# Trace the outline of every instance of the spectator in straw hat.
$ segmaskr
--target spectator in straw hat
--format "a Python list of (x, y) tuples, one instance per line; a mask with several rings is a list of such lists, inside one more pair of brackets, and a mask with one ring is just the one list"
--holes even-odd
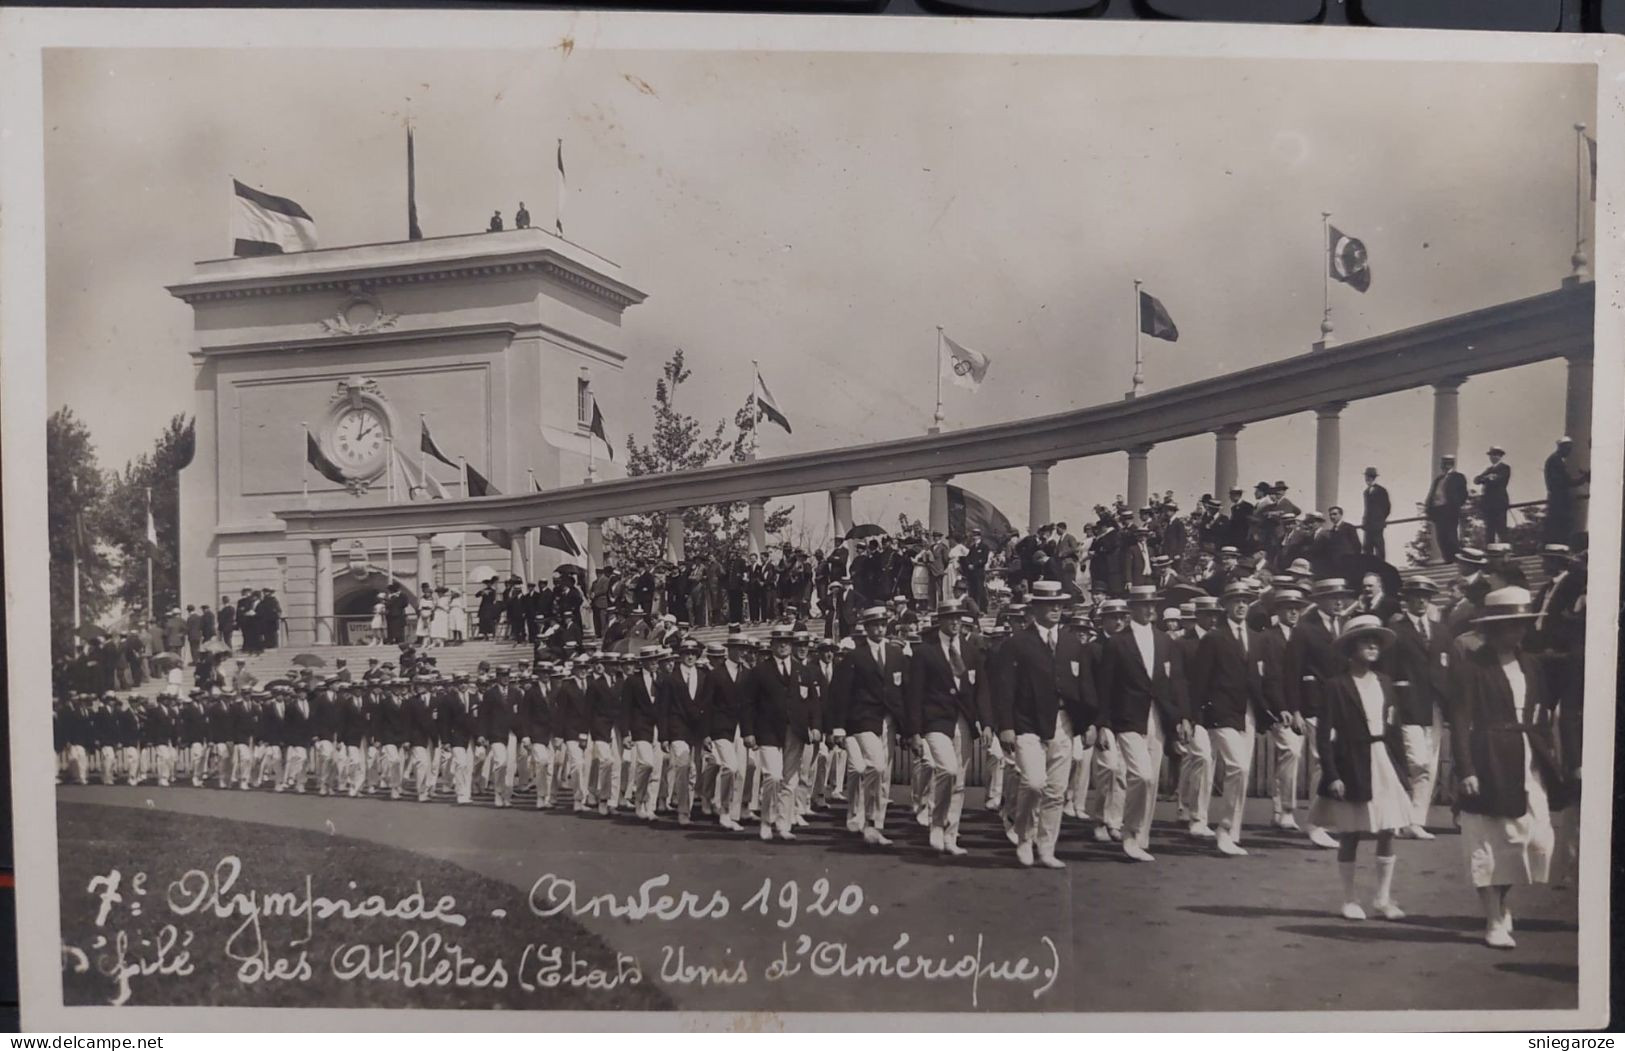
[(1342, 917), (1357, 921), (1367, 918), (1356, 891), (1357, 846), (1364, 836), (1376, 837), (1378, 884), (1372, 908), (1385, 919), (1399, 920), (1405, 916), (1391, 894), (1395, 863), (1393, 840), (1396, 833), (1412, 825), (1411, 802), (1400, 770), (1403, 765), (1397, 694), (1390, 679), (1377, 668), (1383, 651), (1395, 637), (1374, 615), (1351, 616), (1336, 638), (1336, 646), (1345, 659), (1345, 670), (1323, 682), (1322, 712), (1317, 730), (1322, 771), (1310, 818), (1316, 825), (1338, 831), (1338, 866), (1343, 895)]
[[(1289, 670), (1284, 683), (1289, 706), (1302, 720), (1309, 761), (1308, 770), (1310, 785), (1317, 784), (1321, 760), (1317, 728), (1327, 683), (1346, 671), (1346, 656), (1336, 643), (1346, 620), (1352, 592), (1343, 578), (1325, 578), (1314, 581), (1310, 596), (1316, 608), (1304, 614), (1293, 631), (1286, 654), (1286, 666)], [(1335, 848), (1338, 844), (1324, 830), (1315, 825), (1311, 817), (1308, 834), (1311, 841), (1324, 848)]]

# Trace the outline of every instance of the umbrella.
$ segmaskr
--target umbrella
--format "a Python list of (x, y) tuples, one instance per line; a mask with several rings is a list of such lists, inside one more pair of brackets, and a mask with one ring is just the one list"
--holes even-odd
[(177, 653), (165, 652), (152, 657), (152, 662), (154, 667), (165, 673), (173, 668), (182, 666), (185, 662)]
[(853, 540), (876, 536), (884, 536), (888, 535), (885, 529), (875, 524), (862, 524), (854, 527), (841, 539), (846, 540)]
[(220, 639), (216, 638), (209, 640), (202, 644), (201, 648), (201, 652), (208, 654), (214, 654), (229, 655), (232, 649)]
[(99, 626), (92, 624), (86, 624), (77, 629), (77, 633), (80, 637), (93, 640), (106, 637), (107, 632)]
[(1202, 587), (1187, 583), (1178, 583), (1168, 587), (1163, 593), (1166, 600), (1176, 604), (1197, 599), (1205, 596), (1209, 593)]
[(1362, 554), (1345, 556), (1337, 562), (1338, 571), (1358, 597), (1362, 589), (1361, 582), (1365, 575), (1374, 573), (1381, 579), (1383, 592), (1387, 602), (1397, 608), (1402, 582), (1401, 575), (1396, 567), (1375, 556)]
[(313, 654), (305, 653), (296, 656), (292, 659), (291, 663), (296, 666), (314, 668), (325, 667), (327, 662), (321, 657)]

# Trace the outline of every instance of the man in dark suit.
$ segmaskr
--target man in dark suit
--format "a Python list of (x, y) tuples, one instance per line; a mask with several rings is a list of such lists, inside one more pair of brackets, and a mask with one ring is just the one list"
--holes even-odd
[(1088, 670), (1088, 658), (1075, 632), (1062, 628), (1059, 621), (1069, 599), (1058, 582), (1038, 581), (1028, 600), (1035, 622), (1012, 635), (1000, 648), (998, 680), (1005, 688), (994, 693), (991, 714), (1006, 754), (1013, 757), (1018, 783), (1012, 827), (1018, 860), (1024, 867), (1038, 863), (1051, 869), (1065, 866), (1055, 855), (1065, 795), (1071, 771), (1074, 737), (1082, 735), (1084, 748), (1092, 747), (1099, 706)]
[(260, 638), (259, 623), (256, 614), (256, 596), (250, 588), (244, 588), (236, 604), (236, 625), (242, 636), (241, 648), (244, 652), (256, 653), (264, 649)]
[(255, 607), (255, 614), (258, 621), (260, 644), (263, 649), (275, 649), (279, 646), (282, 614), (280, 603), (272, 589), (266, 588), (261, 591)]
[(635, 815), (647, 821), (654, 821), (659, 782), (658, 730), (664, 720), (664, 711), (668, 703), (668, 686), (657, 667), (660, 646), (643, 646), (638, 655), (638, 668), (620, 684), (627, 734), (633, 749), (629, 792)]
[(474, 692), (466, 675), (459, 675), (454, 678), (451, 688), (442, 692), (437, 703), (437, 723), (440, 746), (451, 749), (451, 770), (455, 797), (459, 806), (472, 802), (472, 787), (475, 743), (482, 731)]
[[(511, 669), (506, 665), (495, 668), (494, 678), (485, 685), (478, 708), (476, 744), (485, 748), (485, 759), (481, 780), (489, 784), (493, 792), (495, 806), (499, 808), (507, 807), (510, 788), (508, 737), (513, 728), (513, 711), (509, 695)], [(523, 617), (521, 609), (518, 621), (519, 630), (523, 630)]]
[(1589, 470), (1574, 472), (1569, 469), (1568, 459), (1575, 445), (1571, 436), (1563, 436), (1558, 441), (1554, 450), (1543, 464), (1543, 474), (1547, 495), (1546, 514), (1543, 523), (1543, 539), (1550, 543), (1569, 544), (1574, 541), (1579, 522), (1577, 490), (1589, 482), (1591, 475)]
[(310, 693), (296, 688), (284, 682), (273, 684), (273, 693), (286, 697), (283, 780), (276, 790), (283, 791), (290, 787), (302, 795), (305, 791), (307, 762), (309, 762), (314, 738), (312, 726), (313, 708)]
[(907, 663), (900, 649), (886, 641), (886, 609), (878, 606), (866, 609), (861, 616), (865, 636), (837, 666), (831, 688), (833, 706), (829, 724), (837, 744), (843, 743), (848, 756), (849, 788), (847, 829), (861, 834), (867, 844), (885, 846), (891, 842), (883, 834), (895, 737), (904, 720), (904, 693)]
[[(1353, 593), (1343, 578), (1326, 578), (1314, 581), (1310, 594), (1315, 608), (1306, 612), (1292, 632), (1285, 657), (1285, 704), (1302, 722), (1308, 760), (1308, 783), (1311, 794), (1319, 790), (1320, 758), (1316, 732), (1327, 682), (1346, 671), (1348, 661), (1334, 643), (1346, 620)], [(1307, 827), (1309, 840), (1324, 848), (1336, 848), (1337, 842), (1323, 829), (1310, 823)]]
[(1510, 499), (1508, 491), (1511, 475), (1511, 466), (1503, 462), (1505, 452), (1501, 447), (1491, 445), (1486, 454), (1490, 461), (1489, 465), (1474, 478), (1474, 484), (1480, 486), (1479, 509), (1485, 524), (1485, 545), (1507, 539), (1507, 517), (1510, 506)]
[(1424, 503), (1425, 515), (1432, 526), (1436, 543), (1445, 562), (1451, 562), (1460, 546), (1460, 513), (1467, 500), (1468, 492), (1465, 476), (1455, 468), (1456, 458), (1452, 453), (1441, 456), (1439, 473), (1433, 479)]
[(808, 743), (816, 744), (821, 737), (808, 701), (808, 687), (803, 681), (803, 666), (793, 655), (794, 630), (777, 626), (770, 633), (771, 655), (754, 667), (742, 708), (742, 728), (746, 746), (759, 749), (761, 820), (759, 838), (770, 841), (775, 831), (784, 841), (796, 838), (791, 830), (795, 815), (795, 792), (799, 783), (803, 752)]
[(1397, 694), (1405, 760), (1411, 793), (1413, 820), (1406, 834), (1413, 838), (1434, 839), (1425, 827), (1431, 804), (1439, 758), (1439, 748), (1449, 677), (1450, 635), (1430, 617), (1430, 605), (1439, 588), (1425, 577), (1407, 581), (1401, 591), (1403, 610), (1392, 615), (1388, 622), (1396, 638), (1383, 654), (1380, 669), (1392, 679)]
[(434, 754), (438, 732), (436, 720), (436, 700), (431, 676), (423, 674), (415, 677), (411, 684), (411, 690), (404, 706), (403, 719), (406, 730), (406, 739), (411, 751), (413, 776), (419, 802), (428, 802), (436, 782), (435, 758)]
[(535, 809), (550, 809), (553, 803), (554, 771), (555, 758), (553, 743), (558, 734), (555, 709), (542, 675), (539, 670), (536, 675), (527, 677), (515, 687), (520, 692), (515, 708), (514, 733), (519, 754), (514, 763), (517, 768), (519, 757), (527, 761), (532, 784), (536, 792)]
[(671, 800), (679, 825), (690, 824), (693, 806), (692, 777), (703, 743), (710, 735), (709, 715), (705, 707), (714, 691), (708, 682), (711, 672), (699, 664), (704, 645), (693, 639), (685, 639), (678, 645), (679, 665), (667, 677), (668, 700), (661, 734), (671, 765)]
[(986, 608), (987, 600), (985, 582), (987, 565), (993, 551), (979, 529), (972, 529), (970, 542), (967, 546), (967, 553), (961, 557), (961, 570), (967, 582), (970, 595), (975, 599), (980, 607)]
[(1346, 559), (1361, 554), (1361, 540), (1354, 526), (1346, 520), (1342, 506), (1334, 505), (1327, 509), (1327, 523), (1324, 529), (1326, 536), (1323, 544), (1318, 543), (1312, 549), (1325, 560), (1325, 569), (1312, 557), (1311, 562), (1318, 573), (1329, 575), (1336, 572)]
[(204, 640), (202, 632), (202, 618), (195, 606), (187, 604), (185, 622), (189, 656), (189, 660), (194, 664), (200, 662), (203, 658), (201, 647)]
[(978, 707), (977, 681), (981, 671), (981, 657), (976, 640), (963, 637), (964, 612), (956, 602), (943, 602), (936, 609), (936, 628), (914, 645), (907, 683), (905, 733), (930, 770), (931, 823), (929, 837), (931, 848), (956, 857), (968, 852), (957, 843), (963, 804), (965, 771), (970, 763), (971, 749), (988, 721)]
[(1366, 484), (1363, 493), (1363, 508), (1361, 530), (1363, 537), (1361, 549), (1362, 553), (1386, 559), (1384, 531), (1392, 509), (1388, 490), (1377, 481), (1379, 471), (1374, 467), (1367, 467), (1364, 473)]
[(712, 673), (705, 680), (705, 696), (702, 703), (707, 715), (708, 726), (705, 741), (707, 756), (701, 792), (717, 811), (720, 826), (731, 831), (745, 831), (739, 820), (742, 813), (747, 762), (741, 731), (743, 705), (749, 669), (743, 660), (751, 645), (749, 638), (737, 632), (728, 636), (725, 646), (716, 644), (706, 647)]
[(1188, 742), (1190, 735), (1184, 663), (1180, 646), (1153, 625), (1157, 602), (1155, 587), (1145, 586), (1129, 591), (1130, 625), (1106, 645), (1100, 722), (1108, 749), (1116, 749), (1121, 757), (1126, 781), (1123, 844), (1125, 854), (1138, 862), (1155, 860), (1147, 849), (1165, 743), (1169, 741)]
[(410, 599), (398, 582), (393, 581), (389, 584), (385, 600), (385, 626), (386, 641), (391, 645), (401, 645), (405, 640), (405, 628)]
[(219, 637), (227, 647), (233, 647), (233, 637), (236, 631), (237, 615), (236, 607), (230, 602), (229, 597), (222, 595), (216, 617), (216, 621)]
[(1256, 736), (1264, 717), (1262, 637), (1249, 632), (1246, 616), (1254, 595), (1248, 586), (1239, 582), (1229, 586), (1220, 600), (1224, 618), (1198, 641), (1189, 674), (1189, 696), (1208, 732), (1211, 748), (1220, 771), (1222, 791), (1216, 834), (1217, 849), (1223, 854), (1240, 857), (1248, 853), (1240, 845), (1247, 783)]
[(1230, 506), (1228, 517), (1223, 523), (1222, 534), (1225, 544), (1243, 551), (1249, 550), (1254, 504), (1244, 498), (1244, 489), (1235, 486), (1228, 491)]

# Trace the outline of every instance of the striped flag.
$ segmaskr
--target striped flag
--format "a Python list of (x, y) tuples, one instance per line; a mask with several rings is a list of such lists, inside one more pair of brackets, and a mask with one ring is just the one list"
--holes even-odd
[(778, 406), (758, 368), (756, 372), (756, 389), (754, 393), (757, 411), (755, 415), (757, 422), (764, 417), (781, 427), (788, 433), (792, 433), (791, 425)]
[(557, 199), (555, 225), (557, 234), (562, 237), (564, 232), (562, 219), (566, 190), (566, 176), (562, 150), (562, 137), (557, 142), (556, 158), (557, 178)]
[(233, 255), (244, 257), (307, 251), (318, 248), (314, 220), (300, 205), (289, 199), (264, 193), (233, 179), (234, 195), (231, 227), (234, 240)]

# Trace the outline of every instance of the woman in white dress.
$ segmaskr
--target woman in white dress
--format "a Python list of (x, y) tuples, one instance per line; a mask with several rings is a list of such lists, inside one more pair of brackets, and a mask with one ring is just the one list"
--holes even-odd
[(383, 647), (386, 629), (385, 612), (386, 614), (385, 597), (384, 592), (378, 592), (372, 611), (372, 615), (369, 624), (370, 646)]
[(436, 588), (432, 608), (429, 631), (429, 646), (443, 647), (449, 638), (450, 632), (450, 603), (447, 587), (441, 586)]
[(1348, 660), (1347, 671), (1325, 683), (1324, 706), (1316, 731), (1322, 770), (1317, 797), (1308, 815), (1313, 825), (1339, 833), (1338, 864), (1344, 899), (1341, 914), (1350, 921), (1367, 918), (1355, 888), (1358, 843), (1366, 836), (1375, 837), (1378, 885), (1372, 908), (1385, 919), (1399, 920), (1405, 916), (1392, 896), (1395, 833), (1411, 824), (1410, 799), (1402, 774), (1402, 738), (1395, 691), (1390, 678), (1375, 669), (1383, 649), (1395, 636), (1373, 615), (1352, 616), (1334, 643)]
[(459, 591), (453, 588), (450, 592), (450, 604), (449, 608), (450, 624), (450, 639), (455, 644), (460, 644), (464, 641), (468, 617), (466, 605)]
[(1486, 643), (1456, 662), (1452, 670), (1451, 742), (1457, 779), (1460, 838), (1470, 878), (1477, 891), (1486, 919), (1485, 944), (1500, 949), (1514, 948), (1512, 915), (1507, 903), (1511, 886), (1544, 883), (1548, 881), (1554, 835), (1548, 799), (1561, 782), (1552, 712), (1539, 668), (1522, 650), (1523, 637), (1539, 613), (1526, 589), (1510, 587), (1490, 592), (1472, 624)]

